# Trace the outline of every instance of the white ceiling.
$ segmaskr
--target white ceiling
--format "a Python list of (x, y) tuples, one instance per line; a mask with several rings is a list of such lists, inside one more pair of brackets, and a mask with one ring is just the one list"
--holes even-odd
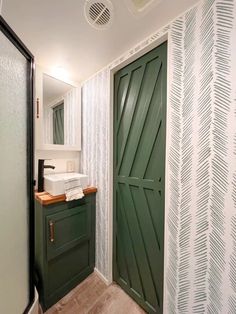
[(58, 66), (62, 67), (68, 71), (70, 79), (78, 82), (84, 80), (102, 68), (149, 35), (168, 23), (180, 14), (198, 2), (198, 0), (163, 0), (144, 14), (135, 15), (129, 10), (125, 4), (127, 0), (112, 0), (115, 15), (114, 20), (109, 29), (105, 30), (96, 30), (87, 23), (83, 12), (84, 0), (3, 0), (2, 15), (9, 24), (35, 56), (36, 63), (50, 70), (54, 67)]

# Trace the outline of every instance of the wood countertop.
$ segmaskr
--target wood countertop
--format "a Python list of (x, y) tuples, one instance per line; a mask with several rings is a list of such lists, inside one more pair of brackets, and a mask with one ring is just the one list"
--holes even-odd
[[(56, 203), (65, 201), (66, 197), (65, 198), (65, 194), (60, 195), (56, 196), (53, 196), (46, 192), (35, 192), (35, 199), (41, 203), (41, 204), (45, 206), (46, 205), (54, 204)], [(83, 190), (84, 195), (92, 194), (97, 192), (97, 188), (93, 187), (89, 187)]]

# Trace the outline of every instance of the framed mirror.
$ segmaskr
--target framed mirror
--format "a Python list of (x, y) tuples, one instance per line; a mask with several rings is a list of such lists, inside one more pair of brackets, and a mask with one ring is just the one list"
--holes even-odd
[(81, 115), (80, 92), (80, 86), (73, 85), (69, 82), (62, 81), (45, 72), (41, 68), (37, 67), (36, 70), (36, 143), (36, 149), (43, 150), (80, 150), (81, 134)]

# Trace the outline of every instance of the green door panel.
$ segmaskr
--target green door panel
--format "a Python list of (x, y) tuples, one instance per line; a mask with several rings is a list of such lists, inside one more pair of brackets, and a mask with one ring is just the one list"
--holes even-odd
[(50, 299), (66, 286), (77, 277), (81, 276), (81, 273), (88, 271), (89, 267), (88, 265), (89, 247), (89, 241), (85, 241), (78, 246), (74, 249), (69, 250), (64, 254), (60, 255), (60, 258), (51, 260), (48, 264), (48, 284), (47, 288), (48, 294), (48, 298)]
[(47, 234), (47, 259), (50, 260), (74, 247), (90, 237), (90, 212), (89, 208), (86, 204), (71, 209), (50, 215), (46, 216)]
[(164, 260), (164, 212), (165, 178), (165, 147), (166, 125), (166, 96), (167, 74), (167, 42), (161, 45), (121, 70), (115, 74), (114, 87), (114, 248), (113, 265), (115, 281), (129, 294), (149, 313), (163, 313), (163, 282)]

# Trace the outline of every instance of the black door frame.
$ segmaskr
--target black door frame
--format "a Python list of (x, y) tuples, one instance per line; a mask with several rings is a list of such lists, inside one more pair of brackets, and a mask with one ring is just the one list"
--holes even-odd
[(35, 230), (34, 223), (34, 137), (33, 139), (34, 131), (34, 114), (33, 110), (34, 92), (34, 57), (31, 53), (3, 18), (4, 17), (0, 16), (0, 30), (20, 52), (27, 60), (27, 85), (28, 89), (27, 94), (27, 187), (28, 201), (27, 199), (28, 207), (28, 231), (29, 236), (28, 240), (29, 256), (29, 304), (23, 313), (28, 313), (28, 312), (34, 301), (35, 296), (34, 291), (34, 228)]

